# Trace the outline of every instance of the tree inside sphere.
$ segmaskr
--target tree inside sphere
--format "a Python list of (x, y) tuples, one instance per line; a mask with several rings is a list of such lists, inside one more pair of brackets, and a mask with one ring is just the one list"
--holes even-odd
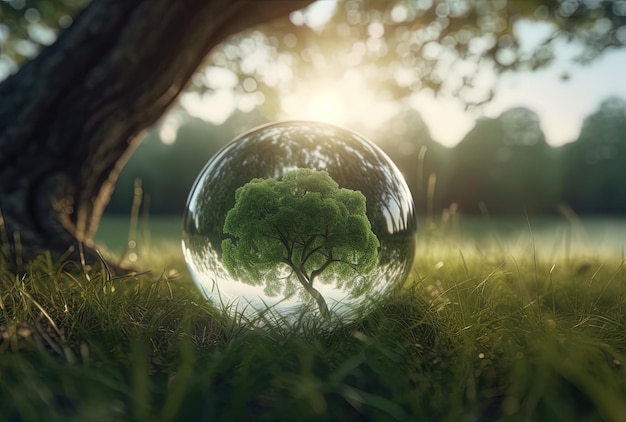
[(230, 142), (212, 158), (199, 175), (190, 193), (184, 218), (183, 253), (194, 282), (205, 297), (232, 313), (242, 313), (250, 317), (268, 311), (288, 316), (307, 310), (327, 318), (335, 315), (348, 319), (363, 301), (375, 299), (388, 289), (402, 284), (409, 272), (414, 258), (416, 229), (414, 205), (404, 178), (390, 159), (378, 147), (351, 131), (327, 124), (303, 121), (291, 121), (266, 125), (248, 132)]

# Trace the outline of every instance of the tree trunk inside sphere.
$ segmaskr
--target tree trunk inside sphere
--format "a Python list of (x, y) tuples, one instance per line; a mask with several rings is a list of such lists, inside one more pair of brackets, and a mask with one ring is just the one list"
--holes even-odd
[(306, 6), (313, 0), (93, 0), (76, 18), (72, 26), (59, 35), (58, 40), (0, 84), (0, 247), (6, 264), (19, 266), (44, 251), (50, 251), (55, 259), (66, 255), (72, 259), (81, 259), (80, 248), (88, 264), (97, 260), (92, 239), (121, 169), (140, 140), (142, 133), (153, 124), (170, 108), (193, 74), (213, 48), (232, 34), (276, 18), (286, 18), (290, 12)]

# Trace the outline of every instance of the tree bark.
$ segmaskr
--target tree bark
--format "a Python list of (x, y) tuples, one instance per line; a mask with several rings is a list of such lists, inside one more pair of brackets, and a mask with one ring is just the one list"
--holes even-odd
[(330, 312), (326, 301), (324, 297), (318, 290), (313, 287), (312, 282), (312, 278), (310, 279), (301, 271), (296, 266), (292, 264), (289, 264), (296, 275), (299, 281), (303, 287), (313, 298), (316, 302), (321, 315), (325, 318), (330, 318)]
[(235, 33), (273, 19), (287, 16), (292, 11), (306, 6), (313, 0), (93, 0), (76, 18), (73, 25), (60, 35), (56, 42), (0, 85), (0, 242), (5, 238), (4, 253), (6, 262), (17, 263), (28, 260), (47, 249), (55, 258), (67, 254), (73, 259), (79, 259), (77, 245), (84, 245), (87, 261), (96, 260), (92, 239), (121, 169), (138, 143), (143, 132), (152, 125), (170, 108), (211, 49)]

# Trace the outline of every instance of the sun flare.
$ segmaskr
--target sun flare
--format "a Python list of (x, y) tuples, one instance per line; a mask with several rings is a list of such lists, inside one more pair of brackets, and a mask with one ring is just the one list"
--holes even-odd
[(389, 120), (398, 111), (398, 104), (381, 97), (380, 93), (374, 91), (367, 86), (362, 76), (356, 71), (348, 71), (343, 77), (337, 80), (327, 80), (309, 81), (299, 84), (293, 91), (283, 95), (281, 100), (282, 118), (298, 120), (311, 120), (351, 127), (364, 126), (369, 129), (375, 129)]
[(287, 119), (296, 119), (321, 121), (327, 123), (344, 124), (352, 118), (349, 114), (346, 104), (346, 93), (319, 86), (325, 84), (315, 84), (315, 86), (307, 86), (285, 95), (281, 99), (283, 117)]
[(305, 111), (309, 116), (312, 119), (324, 121), (330, 121), (334, 119), (343, 120), (347, 119), (346, 112), (346, 107), (344, 103), (344, 98), (339, 93), (331, 92), (320, 92), (313, 95), (306, 106), (309, 109)]

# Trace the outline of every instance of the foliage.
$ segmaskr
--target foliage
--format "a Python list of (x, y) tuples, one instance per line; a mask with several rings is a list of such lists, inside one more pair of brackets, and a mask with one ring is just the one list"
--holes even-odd
[(457, 203), (463, 213), (474, 214), (487, 212), (494, 215), (504, 215), (522, 210), (531, 214), (547, 214), (555, 211), (556, 205), (560, 200), (558, 169), (556, 164), (558, 157), (554, 149), (547, 144), (540, 128), (538, 115), (522, 107), (505, 111), (498, 119), (481, 119), (454, 149), (449, 179), (444, 194), (443, 203)]
[[(336, 283), (337, 287), (356, 291), (355, 286), (363, 282), (361, 275), (368, 274), (377, 264), (379, 242), (366, 215), (366, 199), (361, 192), (342, 188), (325, 172), (308, 169), (297, 169), (285, 173), (280, 181), (273, 179), (254, 179), (236, 191), (236, 201), (234, 207), (228, 212), (224, 226), (224, 233), (229, 236), (222, 243), (224, 264), (231, 274), (243, 282), (255, 285), (265, 285), (265, 293), (270, 296), (282, 294), (287, 297), (300, 293), (294, 275), (303, 289), (316, 300), (322, 314), (328, 315), (328, 310), (324, 297), (313, 287), (316, 280), (324, 284)], [(284, 276), (285, 265), (292, 273)], [(300, 294), (305, 300), (307, 294)], [(368, 291), (360, 287), (358, 291)]]
[(282, 324), (280, 317), (268, 315), (257, 321), (229, 319), (201, 297), (184, 271), (184, 261), (168, 252), (141, 258), (156, 273), (113, 278), (101, 268), (85, 269), (73, 262), (52, 262), (45, 256), (31, 264), (25, 274), (12, 274), (0, 268), (0, 410), (4, 420), (97, 421), (114, 420), (291, 420), (295, 414), (302, 421), (358, 420), (382, 421), (405, 420), (621, 420), (626, 400), (626, 315), (624, 262), (618, 258), (597, 256), (592, 253), (539, 257), (530, 253), (525, 245), (514, 251), (503, 245), (489, 248), (451, 238), (422, 238), (413, 275), (405, 289), (381, 300), (370, 312), (347, 326), (337, 321), (331, 326), (303, 316), (299, 325)]
[[(575, 42), (582, 46), (578, 61), (590, 62), (608, 49), (623, 47), (626, 42), (626, 7), (622, 1), (571, 1), (511, 0), (505, 1), (463, 0), (406, 1), (402, 0), (347, 0), (338, 2), (328, 23), (318, 24), (305, 13), (294, 13), (291, 18), (294, 25), (265, 26), (252, 33), (239, 34), (211, 55), (209, 64), (219, 68), (228, 68), (243, 82), (252, 77), (258, 90), (263, 93), (264, 107), (274, 108), (279, 106), (275, 91), (293, 89), (294, 85), (320, 79), (339, 81), (354, 68), (365, 76), (367, 86), (382, 95), (401, 99), (413, 92), (428, 90), (460, 99), (469, 106), (478, 105), (490, 100), (493, 95), (493, 86), (485, 87), (482, 78), (493, 69), (497, 74), (506, 70), (533, 70), (551, 65), (557, 51), (564, 42)], [(519, 22), (542, 23), (550, 32), (534, 45), (528, 45), (518, 27)], [(198, 90), (213, 89), (211, 79), (199, 77), (193, 87)], [(264, 51), (266, 58), (262, 65), (248, 60), (252, 52)], [(287, 70), (281, 73), (290, 76), (282, 79), (277, 77), (276, 67)], [(238, 86), (239, 95), (245, 96), (251, 93)]]
[(615, 98), (607, 98), (596, 111), (584, 120), (580, 136), (577, 142), (565, 146), (563, 152), (563, 187), (566, 200), (576, 212), (587, 214), (612, 214), (623, 215), (626, 211), (626, 204), (623, 199), (626, 195), (626, 187), (623, 164), (626, 159), (626, 100)]
[[(308, 81), (311, 75), (340, 79), (342, 72), (358, 67), (365, 72), (368, 85), (379, 91), (399, 97), (424, 89), (457, 96), (468, 104), (487, 102), (493, 93), (477, 90), (474, 78), (480, 78), (486, 68), (499, 72), (512, 69), (537, 69), (550, 64), (561, 41), (578, 42), (582, 47), (579, 60), (585, 62), (593, 60), (607, 49), (623, 47), (625, 43), (626, 5), (620, 0), (584, 1), (510, 0), (506, 1), (462, 0), (407, 1), (401, 0), (346, 0), (338, 2), (328, 22), (324, 24), (315, 23), (307, 11), (293, 13), (290, 25), (283, 22), (271, 23), (237, 35), (217, 49), (208, 62), (208, 68), (229, 68), (240, 83), (232, 85), (239, 97), (272, 110), (279, 106), (278, 94), (297, 80)], [(0, 65), (4, 61), (13, 70), (26, 59), (37, 54), (41, 46), (51, 43), (59, 30), (72, 22), (73, 17), (89, 0), (0, 0), (0, 47)], [(520, 21), (545, 23), (552, 33), (535, 45), (527, 46), (516, 27)], [(206, 68), (198, 70), (191, 89), (199, 92), (212, 91), (219, 86)], [(275, 67), (290, 69), (279, 73), (292, 75), (295, 80), (281, 80)], [(256, 59), (250, 60), (253, 51)], [(466, 70), (455, 73), (460, 67)]]
[(60, 29), (70, 26), (77, 11), (87, 4), (89, 0), (1, 0), (0, 5), (0, 79), (3, 79), (4, 65), (14, 71), (24, 60), (34, 57), (41, 48), (54, 42)]

